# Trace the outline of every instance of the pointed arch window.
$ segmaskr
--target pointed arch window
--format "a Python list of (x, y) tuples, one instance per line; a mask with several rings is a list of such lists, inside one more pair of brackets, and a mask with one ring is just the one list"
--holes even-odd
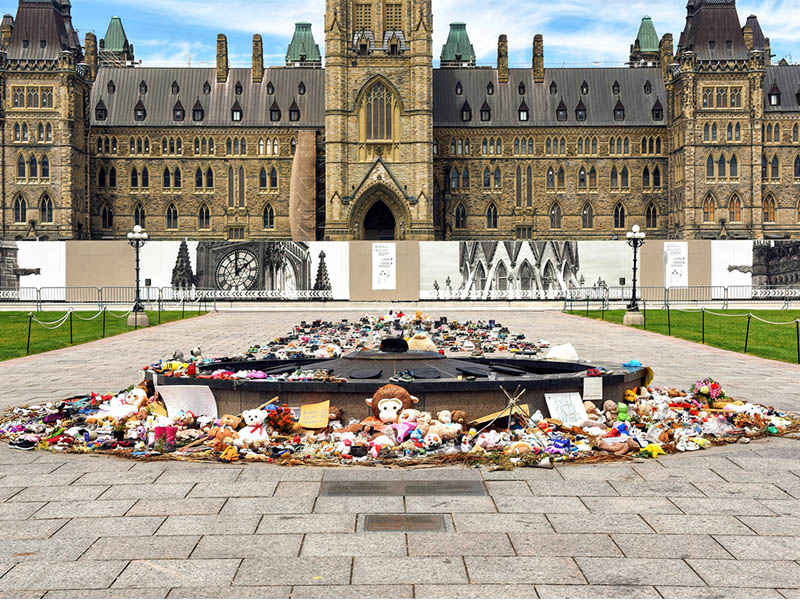
[(149, 186), (149, 172), (146, 166), (142, 169), (141, 178), (142, 188), (148, 188)]
[(269, 81), (266, 88), (268, 96), (269, 95), (274, 95), (275, 89), (273, 83), (270, 81)]
[(496, 268), (495, 273), (494, 289), (501, 291), (504, 291), (508, 289), (508, 273), (506, 267), (501, 261)]
[(555, 189), (555, 175), (553, 167), (549, 167), (547, 171), (546, 178), (546, 183), (547, 189)]
[(742, 207), (741, 202), (737, 194), (734, 194), (729, 201), (728, 211), (729, 213), (728, 217), (730, 222), (741, 222), (742, 218)]
[(763, 206), (763, 222), (768, 223), (774, 223), (776, 220), (776, 203), (774, 198), (772, 195), (768, 195), (764, 201)]
[(390, 90), (381, 82), (377, 82), (369, 88), (364, 100), (365, 112), (366, 134), (366, 140), (383, 140), (392, 139), (392, 123), (394, 99)]
[(644, 93), (646, 94), (650, 94), (652, 90), (651, 84), (649, 80), (645, 82), (644, 87)]
[(18, 123), (14, 125), (14, 141), (20, 141), (20, 126)]
[(277, 189), (278, 187), (278, 174), (277, 170), (274, 166), (271, 170), (270, 175), (270, 188), (273, 189)]
[(234, 179), (234, 172), (233, 167), (229, 167), (228, 172), (228, 207), (233, 208), (234, 206), (234, 188), (235, 184)]
[(28, 162), (28, 174), (29, 178), (38, 178), (38, 162), (35, 156), (32, 155)]
[(519, 95), (525, 95), (526, 91), (526, 87), (524, 82), (520, 81), (519, 85), (518, 86), (518, 91)]
[(649, 188), (651, 187), (650, 178), (650, 173), (649, 169), (646, 165), (643, 170), (642, 179), (642, 184), (643, 188)]
[(177, 82), (178, 81), (173, 81), (171, 85), (171, 89), (172, 95), (178, 95), (180, 90), (179, 86)]
[(726, 161), (723, 155), (720, 155), (718, 162), (718, 169), (717, 176), (720, 178), (726, 178), (726, 165), (727, 167)]
[(646, 212), (645, 219), (646, 227), (652, 229), (657, 228), (658, 215), (656, 205), (651, 201), (646, 208)]
[(469, 169), (465, 166), (461, 175), (461, 188), (469, 188), (470, 184), (470, 180)]
[(588, 176), (588, 184), (590, 189), (597, 189), (597, 172), (594, 166), (592, 166), (589, 171)]
[(27, 205), (25, 200), (21, 195), (16, 198), (14, 205), (14, 223), (26, 223), (27, 219)]
[(105, 170), (102, 166), (98, 173), (98, 187), (101, 188), (105, 188), (107, 183)]
[(466, 229), (466, 211), (463, 204), (459, 203), (456, 207), (455, 214), (455, 229)]
[(491, 111), (490, 107), (486, 101), (485, 101), (481, 107), (480, 113), (481, 121), (486, 122), (491, 121)]
[(565, 171), (563, 167), (559, 167), (558, 171), (557, 172), (557, 185), (559, 189), (563, 189), (565, 186)]
[(238, 207), (245, 207), (245, 184), (244, 169), (240, 165), (238, 172)]
[(139, 176), (137, 168), (133, 167), (130, 174), (130, 188), (139, 188)]
[[(117, 175), (115, 166), (110, 168), (109, 175), (108, 183), (110, 188), (116, 188), (117, 180)], [(43, 171), (45, 166), (45, 161), (47, 160), (46, 156), (43, 160)], [(49, 163), (47, 167), (49, 169)]]
[(494, 95), (495, 89), (493, 82), (490, 81), (487, 85), (487, 94), (490, 95)]
[(620, 173), (620, 181), (622, 189), (627, 189), (629, 186), (629, 182), (628, 171), (627, 167), (623, 167)]
[(712, 157), (708, 156), (706, 163), (706, 179), (714, 179), (714, 161)]
[(301, 81), (298, 85), (298, 95), (302, 95), (301, 96), (306, 94), (306, 87), (303, 81)]
[(455, 138), (451, 138), (450, 143), (450, 155), (452, 156), (456, 155), (456, 145)]
[[(38, 123), (37, 133), (37, 137), (38, 141), (44, 141), (44, 127), (42, 123)], [(106, 139), (106, 143), (108, 143), (107, 138)]]
[(768, 175), (766, 155), (762, 154), (761, 165), (761, 174), (762, 180), (766, 180)]
[(625, 120), (625, 110), (623, 104), (618, 100), (615, 106), (613, 112), (613, 116), (614, 120), (619, 122)]
[(557, 86), (555, 82), (553, 80), (550, 85), (549, 87), (550, 95), (554, 95), (553, 96), (557, 94)]
[(198, 230), (208, 230), (211, 228), (210, 223), (210, 211), (207, 204), (203, 203), (199, 208), (198, 213)]
[(525, 291), (529, 291), (534, 289), (535, 277), (534, 279), (533, 270), (530, 265), (526, 260), (522, 266), (520, 270), (520, 288)]
[(293, 101), (289, 109), (289, 121), (296, 122), (300, 120), (300, 111), (298, 105)]
[(582, 229), (593, 229), (593, 219), (594, 217), (593, 212), (593, 208), (591, 204), (587, 202), (584, 206), (582, 210)]
[(652, 175), (653, 179), (653, 187), (657, 189), (661, 187), (661, 178), (660, 169), (657, 165), (656, 167), (654, 167)]
[(107, 85), (107, 91), (109, 95), (113, 95), (115, 93), (116, 89), (115, 85), (113, 81), (114, 80), (109, 80), (108, 84)]
[(486, 215), (486, 225), (487, 229), (498, 229), (498, 213), (496, 205), (491, 202), (487, 208)]
[(715, 214), (715, 202), (712, 196), (708, 195), (705, 199), (703, 203), (703, 221), (707, 223), (711, 223), (716, 221)]
[(105, 203), (101, 210), (101, 229), (111, 229), (113, 226), (113, 209)]
[(202, 170), (198, 167), (196, 170), (195, 175), (195, 188), (198, 189), (202, 189), (203, 185), (203, 174)]
[(611, 189), (618, 189), (619, 185), (618, 176), (618, 172), (616, 168), (617, 167), (612, 167), (612, 168), (610, 176), (610, 185)]
[(585, 168), (581, 166), (578, 172), (578, 190), (586, 190), (587, 184), (587, 176)]
[(617, 95), (619, 95), (620, 91), (620, 86), (617, 80), (612, 85), (612, 94)]
[(169, 170), (168, 167), (164, 167), (163, 178), (163, 186), (166, 190), (167, 189), (171, 187), (171, 175)]
[(798, 124), (794, 124), (792, 131), (792, 142), (796, 142), (800, 141), (800, 128)]
[(259, 189), (266, 189), (268, 186), (268, 178), (266, 168), (262, 167), (259, 174)]
[(550, 229), (561, 229), (562, 225), (562, 211), (559, 203), (555, 201), (551, 207), (549, 216), (550, 218)]
[(532, 205), (532, 195), (533, 182), (532, 167), (528, 165), (526, 176), (526, 206), (531, 207)]
[(734, 140), (736, 141), (740, 141), (741, 137), (741, 128), (739, 123), (736, 123), (736, 124), (734, 128)]
[(515, 190), (516, 206), (522, 206), (522, 170), (520, 166), (517, 166), (516, 171), (515, 182), (516, 180)]
[(620, 202), (618, 202), (614, 210), (614, 228), (621, 229), (625, 227), (625, 219), (626, 217), (624, 205)]
[(589, 91), (589, 87), (587, 82), (584, 80), (581, 85), (580, 91), (581, 90), (581, 95), (588, 95)]
[(459, 185), (460, 176), (459, 178), (459, 172), (457, 168), (453, 168), (451, 171), (450, 184), (451, 189), (458, 189)]
[(243, 93), (243, 89), (242, 85), (240, 81), (237, 81), (235, 85), (235, 93), (237, 96), (242, 94)]
[(138, 203), (134, 210), (134, 225), (138, 225), (143, 228), (145, 228), (146, 215), (145, 210), (142, 204)]
[(167, 209), (166, 214), (166, 229), (171, 229), (173, 230), (178, 228), (178, 212), (176, 206), (172, 203), (170, 203)]
[(271, 204), (267, 203), (263, 209), (262, 218), (262, 227), (266, 230), (270, 230), (275, 228), (275, 215), (274, 210)]
[(487, 166), (484, 170), (483, 175), (483, 187), (486, 188), (490, 188), (491, 186), (491, 173), (488, 167)]
[(178, 189), (182, 187), (182, 175), (180, 167), (176, 167), (173, 173), (173, 184), (174, 188)]
[(455, 94), (459, 96), (463, 94), (463, 87), (460, 81), (456, 83), (455, 90)]
[(206, 188), (209, 189), (213, 189), (214, 185), (214, 177), (213, 170), (209, 167), (206, 172)]
[(770, 179), (775, 180), (779, 180), (779, 162), (777, 156), (778, 155), (774, 155), (771, 160), (770, 165)]
[(494, 172), (494, 187), (497, 189), (501, 188), (502, 184), (501, 171), (499, 167), (496, 167), (495, 171)]
[(717, 141), (717, 124), (713, 123), (711, 127), (711, 141)]
[(796, 156), (794, 162), (794, 178), (796, 179), (800, 179), (800, 156)]
[(23, 123), (22, 128), (22, 141), (24, 142), (28, 141), (28, 128), (27, 124)]

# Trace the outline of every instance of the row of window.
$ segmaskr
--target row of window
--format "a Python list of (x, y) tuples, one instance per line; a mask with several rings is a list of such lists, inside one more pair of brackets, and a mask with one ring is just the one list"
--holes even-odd
[(702, 88), (701, 95), (702, 108), (740, 108), (742, 105), (742, 87), (707, 86)]
[[(730, 122), (727, 124), (726, 135), (726, 141), (731, 142), (736, 142), (741, 141), (741, 128), (739, 123), (734, 124)], [(717, 142), (718, 130), (716, 122), (711, 124), (705, 123), (703, 129), (703, 142)]]
[[(567, 141), (565, 136), (549, 136), (544, 139), (543, 149), (546, 156), (567, 154)], [(662, 154), (662, 136), (646, 136), (641, 138), (641, 155), (647, 155)], [(598, 151), (598, 137), (578, 137), (576, 144), (576, 154), (581, 155), (596, 155)], [(609, 155), (623, 155), (630, 154), (630, 137), (612, 136), (609, 140)], [(513, 155), (534, 155), (534, 137), (527, 138), (515, 138), (513, 144)], [(470, 138), (451, 138), (449, 147), (451, 156), (464, 155), (470, 155)], [(502, 155), (502, 140), (498, 138), (483, 138), (481, 145), (481, 155)], [(434, 154), (438, 154), (438, 142), (434, 141)], [(716, 139), (716, 125), (714, 125), (714, 139)]]
[[(149, 155), (151, 151), (150, 137), (145, 136), (129, 138), (129, 155)], [(183, 155), (183, 142), (181, 137), (162, 137), (161, 144), (161, 155)], [(214, 137), (193, 138), (194, 155), (214, 155), (215, 151)], [(225, 147), (226, 155), (247, 155), (247, 143), (245, 137), (235, 138), (227, 137)], [(275, 156), (280, 155), (278, 138), (259, 138), (258, 143), (258, 155)], [(117, 137), (101, 136), (97, 138), (97, 154), (109, 154), (116, 155), (118, 151)], [(49, 124), (45, 127), (39, 124), (38, 134), (40, 141), (52, 141), (52, 130)], [(20, 141), (28, 141), (28, 127), (23, 123)], [(296, 141), (293, 137), (290, 141), (290, 153), (294, 154), (296, 147)], [(15, 128), (15, 141), (18, 133), (19, 124)]]
[[(209, 166), (205, 171), (199, 167), (195, 170), (195, 189), (201, 191), (212, 191), (214, 187), (214, 172)], [(182, 172), (179, 166), (172, 169), (165, 167), (162, 176), (162, 188), (167, 189), (180, 189), (182, 185)], [(268, 189), (273, 190), (278, 190), (278, 170), (274, 167), (268, 170), (263, 166), (259, 172), (259, 188), (264, 190)], [(135, 189), (149, 189), (150, 177), (148, 168), (144, 167), (140, 170), (134, 166), (130, 172), (130, 188)], [(98, 171), (97, 180), (98, 188), (117, 188), (117, 172), (115, 167), (111, 167), (108, 172), (102, 165)], [(233, 168), (229, 166), (229, 181), (233, 180)], [(239, 167), (240, 178), (243, 183), (244, 169)], [(42, 162), (42, 169), (44, 173), (46, 162)], [(241, 185), (242, 195), (244, 192), (244, 185)], [(24, 168), (24, 160), (23, 159), (22, 168)], [(45, 156), (42, 161), (47, 161)]]
[[(200, 230), (211, 230), (211, 213), (209, 207), (206, 203), (202, 203), (198, 209), (196, 217), (196, 228)], [(164, 214), (165, 230), (179, 230), (179, 211), (174, 203), (170, 203)], [(271, 204), (267, 202), (262, 211), (262, 226), (264, 230), (270, 230), (275, 228), (275, 211)], [(102, 229), (112, 229), (114, 225), (114, 215), (113, 208), (105, 203), (100, 210)], [(147, 223), (148, 215), (142, 203), (138, 203), (133, 211), (134, 224), (145, 228)]]
[[(134, 120), (138, 122), (146, 122), (147, 110), (141, 98), (134, 107)], [(103, 101), (99, 100), (95, 107), (95, 120), (102, 122), (108, 118), (108, 110)], [(185, 110), (181, 102), (177, 101), (172, 110), (172, 119), (176, 122), (181, 122), (185, 120)], [(205, 115), (204, 108), (198, 99), (192, 110), (192, 121), (197, 122), (203, 122)], [(231, 122), (241, 122), (243, 118), (243, 110), (237, 99), (231, 108)], [(273, 101), (269, 111), (269, 120), (274, 122), (281, 121), (282, 113), (277, 101)], [(288, 110), (289, 121), (295, 122), (300, 121), (301, 115), (298, 106), (294, 100)]]
[[(762, 140), (766, 143), (779, 143), (781, 131), (780, 124), (776, 123), (774, 124), (762, 124)], [(800, 125), (794, 124), (791, 131), (791, 141), (796, 143), (800, 141)]]
[(727, 160), (724, 154), (720, 154), (716, 161), (713, 156), (709, 155), (706, 162), (706, 179), (711, 180), (738, 179), (738, 161), (736, 155), (732, 155)]
[(21, 153), (17, 160), (17, 179), (29, 181), (36, 180), (49, 179), (50, 175), (50, 167), (49, 160), (46, 154), (40, 156), (38, 159), (36, 155), (31, 154), (27, 160)]
[[(549, 218), (550, 229), (555, 230), (563, 229), (563, 212), (559, 202), (554, 202), (551, 206), (548, 214)], [(498, 229), (498, 210), (495, 202), (490, 202), (486, 208), (485, 219), (487, 229)], [(462, 203), (458, 203), (455, 208), (454, 215), (455, 230), (467, 229), (467, 217), (466, 208)], [(594, 229), (594, 210), (592, 204), (587, 202), (581, 211), (582, 229)], [(625, 229), (627, 213), (624, 204), (619, 202), (615, 206), (613, 216), (615, 229)], [(658, 228), (658, 209), (652, 201), (646, 208), (645, 215), (645, 227), (650, 228)]]
[(29, 127), (27, 123), (15, 123), (13, 130), (13, 142), (27, 142), (31, 141), (42, 142), (50, 142), (53, 138), (53, 131), (51, 123), (39, 123), (35, 128), (31, 125), (29, 137)]
[[(139, 84), (139, 95), (144, 96), (148, 93), (148, 87), (145, 81), (141, 80)], [(171, 94), (177, 96), (180, 92), (180, 87), (175, 79), (171, 85)], [(107, 87), (108, 94), (113, 95), (116, 91), (116, 86), (113, 80), (109, 80)], [(240, 81), (236, 81), (234, 88), (236, 96), (242, 95), (243, 91), (243, 87)], [(306, 91), (306, 86), (302, 80), (298, 85), (297, 89), (298, 95), (305, 95)], [(203, 91), (204, 95), (209, 95), (211, 91), (211, 84), (207, 81), (203, 85)], [(267, 95), (274, 95), (275, 89), (271, 81), (267, 83)]]
[(53, 88), (50, 86), (36, 86), (16, 87), (12, 87), (12, 106), (15, 108), (53, 108)]
[[(717, 219), (717, 209), (716, 202), (713, 196), (709, 194), (704, 200), (702, 206), (702, 218), (704, 223), (715, 223)], [(762, 203), (762, 220), (766, 223), (772, 223), (776, 222), (776, 212), (777, 204), (775, 198), (769, 193)], [(733, 194), (728, 203), (728, 222), (742, 222), (742, 203), (737, 194)], [(800, 222), (800, 204), (797, 205), (797, 222)]]
[[(53, 210), (54, 206), (52, 201), (47, 194), (44, 194), (39, 201), (38, 211), (39, 223), (44, 224), (49, 224), (53, 223)], [(18, 224), (28, 223), (28, 203), (22, 195), (18, 195), (14, 201), (13, 208), (14, 222)]]

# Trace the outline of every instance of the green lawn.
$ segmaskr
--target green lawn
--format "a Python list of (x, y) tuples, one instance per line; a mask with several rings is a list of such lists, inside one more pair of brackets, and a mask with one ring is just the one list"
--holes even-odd
[[(721, 314), (730, 315), (745, 315), (749, 313), (772, 322), (788, 322), (800, 317), (796, 311), (735, 309), (729, 310), (712, 309), (716, 316), (705, 312), (705, 344), (738, 352), (744, 352), (748, 318), (744, 316), (717, 316)], [(761, 322), (753, 318), (750, 322), (750, 326), (747, 353), (770, 359), (794, 363), (798, 363), (797, 346), (797, 332), (795, 323), (787, 325), (774, 325)], [(684, 312), (671, 308), (669, 315), (672, 336), (700, 343), (702, 339), (702, 316), (700, 312)], [(668, 311), (660, 309), (646, 309), (646, 330), (668, 335)], [(626, 311), (622, 310), (605, 311), (589, 310), (588, 317), (621, 324)], [(568, 313), (580, 316), (587, 316), (586, 310), (573, 310)]]
[[(28, 312), (20, 311), (0, 312), (0, 361), (27, 355), (26, 348), (28, 329)], [(34, 321), (31, 330), (30, 354), (38, 353), (70, 346), (70, 328), (68, 319), (62, 326), (53, 330), (46, 329)], [(85, 321), (80, 318), (86, 319), (95, 315), (97, 311), (73, 312), (72, 327), (72, 346), (103, 338), (103, 315), (91, 321)], [(120, 316), (126, 309), (119, 308), (106, 313), (105, 328), (105, 338), (135, 329), (127, 326), (127, 316), (120, 318), (112, 316), (111, 312)], [(65, 315), (67, 311), (45, 311), (34, 313), (35, 318), (44, 322), (57, 321)], [(161, 311), (160, 322), (164, 323), (181, 319), (181, 311)], [(159, 323), (159, 311), (147, 311), (151, 326), (157, 326)], [(196, 311), (186, 311), (185, 317), (190, 318), (199, 315)]]

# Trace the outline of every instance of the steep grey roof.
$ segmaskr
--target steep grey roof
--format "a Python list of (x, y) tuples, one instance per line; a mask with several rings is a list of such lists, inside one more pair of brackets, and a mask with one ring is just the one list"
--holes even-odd
[[(767, 66), (764, 84), (764, 108), (766, 113), (792, 112), (796, 112), (800, 111), (800, 101), (798, 101), (798, 95), (800, 95), (800, 65), (774, 65)], [(777, 86), (780, 92), (780, 106), (769, 106), (767, 95), (773, 86)]]
[(746, 47), (734, 0), (690, 0), (687, 6), (687, 14), (685, 27), (679, 39), (678, 52), (685, 50), (695, 51), (699, 60), (746, 60), (749, 52)]
[[(665, 121), (653, 122), (652, 109), (657, 100), (665, 105), (666, 93), (659, 68), (607, 68), (575, 69), (559, 68), (546, 70), (544, 83), (534, 84), (532, 69), (509, 69), (509, 84), (499, 84), (496, 69), (480, 68), (434, 69), (434, 127), (472, 127), (601, 126), (665, 126)], [(491, 122), (481, 122), (479, 113), (473, 112), (472, 121), (461, 122), (461, 109), (466, 100), (473, 107), (482, 106), (485, 100), (491, 110)], [(619, 100), (625, 107), (625, 119), (621, 122), (613, 120), (613, 109)], [(578, 122), (574, 111), (580, 101), (586, 107), (587, 121)], [(519, 122), (518, 110), (523, 100), (529, 109), (529, 121)], [(556, 109), (563, 100), (567, 110), (567, 121), (557, 121)], [(589, 93), (582, 96), (580, 88), (584, 80), (588, 83)], [(620, 95), (612, 94), (612, 87), (615, 81), (619, 83)], [(494, 86), (494, 95), (487, 95), (487, 86), (490, 81)], [(643, 88), (648, 80), (651, 85), (651, 94), (645, 94)], [(459, 97), (455, 92), (458, 81), (462, 84), (463, 92)], [(519, 82), (525, 83), (526, 94), (519, 95)], [(556, 84), (556, 94), (550, 95), (551, 82)]]
[[(11, 39), (7, 51), (9, 60), (56, 60), (62, 50), (70, 49), (80, 53), (80, 45), (71, 24), (68, 2), (63, 8), (60, 3), (53, 0), (20, 0)], [(41, 41), (45, 41), (45, 48), (41, 47)]]
[[(123, 68), (101, 67), (91, 93), (91, 117), (93, 126), (131, 126), (136, 127), (173, 126), (186, 128), (219, 126), (232, 127), (324, 127), (324, 71), (320, 69), (279, 67), (266, 69), (262, 84), (252, 83), (251, 70), (244, 68), (230, 69), (226, 83), (216, 83), (216, 70), (212, 68)], [(184, 107), (194, 106), (199, 99), (206, 116), (202, 122), (194, 122), (190, 111), (181, 122), (174, 121), (172, 110), (179, 99)], [(140, 99), (146, 108), (147, 116), (145, 122), (134, 121), (134, 107)], [(109, 112), (106, 121), (96, 121), (95, 107), (101, 99)], [(289, 106), (295, 101), (300, 111), (300, 121), (289, 122)], [(232, 109), (237, 100), (243, 111), (243, 121), (233, 122), (231, 116)], [(277, 122), (270, 121), (270, 106), (277, 103), (281, 111), (281, 120)], [(140, 96), (139, 85), (142, 80), (147, 84), (147, 94)], [(116, 90), (114, 94), (108, 94), (108, 83), (112, 79)], [(176, 96), (172, 94), (172, 81), (178, 82), (179, 92)], [(298, 94), (298, 86), (302, 80), (307, 92), (303, 95)], [(236, 82), (242, 83), (242, 95), (235, 95)], [(274, 85), (274, 95), (266, 94), (269, 81)], [(206, 95), (203, 87), (207, 81), (210, 86), (210, 94)]]

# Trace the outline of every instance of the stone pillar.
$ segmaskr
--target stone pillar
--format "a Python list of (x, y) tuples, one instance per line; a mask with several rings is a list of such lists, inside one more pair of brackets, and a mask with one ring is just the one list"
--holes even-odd
[(745, 45), (748, 51), (753, 49), (754, 45), (754, 41), (752, 27), (749, 25), (745, 25), (742, 30)]
[(253, 37), (252, 62), (252, 83), (262, 83), (264, 74), (263, 53), (262, 35), (256, 34)]
[(674, 58), (673, 41), (673, 37), (671, 33), (667, 33), (662, 36), (659, 46), (659, 52), (660, 64), (662, 72), (662, 77), (665, 82), (667, 79), (669, 65), (673, 62)]
[(88, 67), (88, 72), (89, 78), (92, 82), (96, 79), (98, 64), (97, 40), (94, 33), (88, 32), (85, 37), (85, 56)]
[(224, 83), (227, 81), (228, 73), (228, 58), (227, 39), (225, 34), (218, 34), (217, 39), (216, 73), (216, 77), (217, 83)]
[(9, 14), (5, 14), (0, 25), (0, 48), (7, 48), (11, 40), (14, 24), (13, 17)]
[(497, 50), (497, 63), (498, 83), (508, 83), (509, 78), (508, 53), (508, 43), (506, 34), (499, 35)]
[(535, 34), (533, 42), (533, 78), (535, 83), (540, 83), (544, 82), (544, 71), (543, 48), (543, 36), (540, 34)]

